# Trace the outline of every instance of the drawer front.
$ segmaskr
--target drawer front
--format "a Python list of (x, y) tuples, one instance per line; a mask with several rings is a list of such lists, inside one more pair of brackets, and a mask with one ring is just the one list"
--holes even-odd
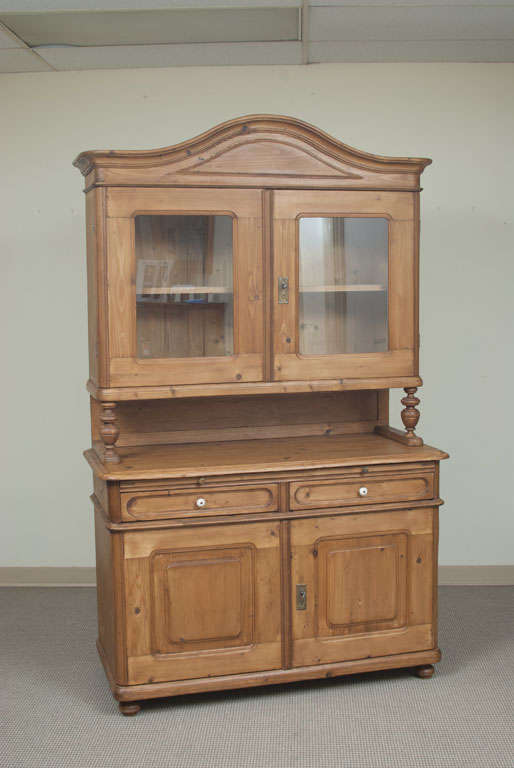
[(275, 511), (278, 507), (278, 493), (276, 484), (271, 486), (236, 487), (201, 489), (162, 490), (121, 494), (122, 519), (127, 521), (146, 520), (227, 514)]
[(293, 482), (290, 487), (290, 509), (313, 509), (346, 505), (371, 504), (426, 499), (433, 498), (434, 488), (434, 475), (431, 471), (414, 475), (400, 474), (393, 477), (372, 477), (364, 475), (357, 479), (303, 482)]

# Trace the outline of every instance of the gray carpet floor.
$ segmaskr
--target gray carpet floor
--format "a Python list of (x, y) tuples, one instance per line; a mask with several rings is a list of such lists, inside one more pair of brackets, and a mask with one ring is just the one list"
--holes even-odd
[(440, 643), (444, 655), (432, 680), (422, 680), (399, 671), (223, 693), (204, 694), (147, 703), (136, 718), (121, 717), (108, 687), (95, 650), (96, 622), (95, 595), (91, 588), (13, 588), (0, 590), (2, 708), (0, 766), (7, 768), (206, 768), (447, 768), (514, 768), (513, 715), (513, 587), (445, 587), (440, 589)]

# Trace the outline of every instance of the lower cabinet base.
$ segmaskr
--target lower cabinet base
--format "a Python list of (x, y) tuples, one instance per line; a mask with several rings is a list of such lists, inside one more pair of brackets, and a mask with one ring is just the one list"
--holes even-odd
[(243, 674), (146, 684), (126, 686), (115, 683), (101, 645), (97, 642), (97, 648), (114, 696), (119, 703), (120, 711), (125, 715), (136, 715), (140, 708), (137, 702), (148, 699), (169, 697), (194, 693), (271, 685), (306, 680), (328, 678), (382, 670), (410, 668), (415, 675), (422, 678), (430, 678), (434, 672), (433, 664), (440, 660), (441, 654), (439, 649), (400, 654), (313, 666), (255, 672)]

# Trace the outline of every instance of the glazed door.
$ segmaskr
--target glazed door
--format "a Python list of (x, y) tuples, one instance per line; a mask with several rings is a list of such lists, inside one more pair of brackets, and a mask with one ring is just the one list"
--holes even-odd
[(262, 196), (259, 190), (178, 189), (112, 189), (107, 192), (107, 262), (110, 386), (162, 385), (257, 381), (263, 380), (264, 318), (263, 313)]
[(273, 196), (274, 317), (274, 378), (278, 380), (294, 380), (338, 378), (379, 378), (417, 375), (417, 311), (416, 307), (417, 265), (416, 194), (407, 192), (300, 191), (276, 191)]
[(279, 668), (281, 664), (280, 560), (279, 523), (255, 524), (223, 525), (200, 528), (136, 531), (124, 534), (124, 559), (128, 672), (128, 683), (135, 684), (241, 673)]
[(342, 515), (337, 517), (292, 521), (291, 526), (293, 624), (293, 666), (313, 665), (429, 649), (435, 646), (433, 617), (434, 561), (433, 509)]

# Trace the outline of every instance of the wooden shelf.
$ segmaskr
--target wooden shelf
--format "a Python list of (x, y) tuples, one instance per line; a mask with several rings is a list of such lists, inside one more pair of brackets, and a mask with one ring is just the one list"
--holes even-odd
[(143, 288), (143, 291), (139, 295), (157, 295), (180, 294), (223, 294), (232, 293), (232, 290), (227, 287), (221, 286), (214, 287), (212, 286), (173, 286), (153, 288)]
[(296, 437), (181, 444), (159, 445), (117, 448), (121, 460), (120, 464), (105, 466), (93, 449), (86, 451), (85, 456), (95, 473), (104, 479), (113, 480), (132, 480), (174, 478), (219, 475), (250, 472), (274, 472), (284, 470), (297, 470), (405, 462), (432, 461), (447, 458), (447, 454), (429, 446), (409, 447), (376, 434)]
[(387, 289), (382, 285), (376, 284), (335, 284), (333, 285), (326, 285), (308, 286), (300, 287), (300, 293), (315, 293), (350, 292), (383, 292)]
[(369, 378), (347, 378), (298, 381), (271, 381), (241, 382), (237, 381), (222, 383), (190, 385), (167, 385), (99, 388), (91, 379), (87, 383), (86, 388), (95, 399), (105, 402), (120, 402), (124, 401), (187, 398), (211, 396), (228, 396), (274, 394), (291, 394), (309, 392), (340, 392), (353, 390), (402, 388), (410, 386), (419, 387), (424, 383), (419, 376), (403, 376), (399, 377)]

